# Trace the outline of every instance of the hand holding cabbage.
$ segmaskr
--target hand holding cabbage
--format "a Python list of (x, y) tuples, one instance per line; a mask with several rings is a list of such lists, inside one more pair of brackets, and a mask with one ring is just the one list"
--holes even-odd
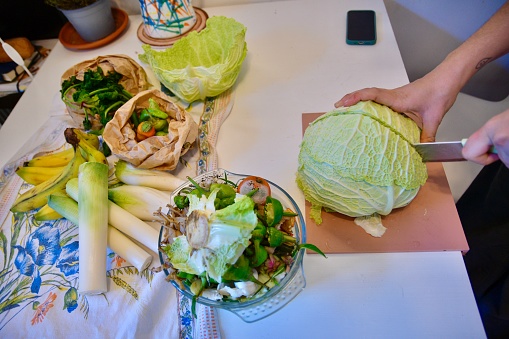
[(419, 141), (420, 130), (412, 120), (384, 106), (369, 101), (359, 103), (351, 107), (334, 110), (315, 120), (306, 130), (300, 150), (297, 183), (312, 206), (310, 217), (319, 224), (322, 222), (321, 215), (322, 208), (357, 218), (375, 215), (387, 215), (395, 208), (403, 207), (411, 202), (427, 179), (427, 169), (421, 158), (412, 145)]

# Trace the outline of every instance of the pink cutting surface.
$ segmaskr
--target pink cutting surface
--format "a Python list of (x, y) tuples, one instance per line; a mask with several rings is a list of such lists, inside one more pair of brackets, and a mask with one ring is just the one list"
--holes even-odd
[[(326, 253), (354, 253), (399, 252), (436, 251), (459, 250), (464, 252), (468, 251), (468, 245), (460, 222), (452, 195), (441, 163), (427, 163), (428, 173), (428, 180), (411, 203), (405, 207), (393, 210), (388, 216), (382, 217), (382, 223), (387, 229), (384, 235), (380, 238), (375, 238), (368, 234), (360, 227), (355, 224), (353, 218), (337, 213), (329, 213), (322, 211), (323, 222), (319, 225), (309, 218), (310, 204), (306, 201), (305, 213), (307, 236), (307, 242), (316, 245)], [(324, 113), (303, 113), (302, 118), (303, 133), (311, 121)]]

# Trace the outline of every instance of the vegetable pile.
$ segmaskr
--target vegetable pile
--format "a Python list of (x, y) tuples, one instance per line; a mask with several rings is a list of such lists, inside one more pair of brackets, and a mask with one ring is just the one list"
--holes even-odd
[(75, 75), (69, 79), (62, 82), (61, 97), (66, 104), (83, 108), (85, 113), (85, 118), (83, 122), (83, 126), (85, 130), (89, 130), (93, 127), (89, 116), (98, 116), (101, 124), (105, 126), (107, 122), (111, 120), (116, 110), (132, 97), (119, 82), (123, 76), (115, 71), (111, 71), (105, 75), (99, 65), (96, 70), (89, 69), (85, 71), (83, 80), (79, 80)]
[(171, 171), (175, 169), (181, 159), (195, 144), (198, 134), (198, 125), (187, 111), (160, 90), (151, 89), (140, 92), (118, 109), (113, 117), (104, 128), (102, 135), (105, 142), (117, 158), (127, 161), (140, 168), (148, 169), (167, 170)]
[(298, 251), (303, 248), (311, 249), (325, 256), (316, 246), (309, 244), (300, 244), (294, 234), (297, 214), (289, 208), (282, 205), (280, 201), (272, 196), (269, 183), (261, 177), (249, 176), (237, 183), (230, 181), (226, 175), (205, 179), (199, 183), (188, 177), (191, 183), (174, 196), (174, 204), (166, 217), (167, 221), (161, 244), (161, 250), (166, 256), (164, 264), (169, 273), (169, 278), (177, 283), (182, 290), (189, 289), (194, 296), (194, 302), (198, 296), (219, 301), (244, 301), (259, 297), (279, 283), (290, 269)]
[(158, 210), (170, 202), (170, 192), (185, 182), (168, 172), (138, 169), (122, 160), (117, 160), (115, 178), (110, 177), (108, 161), (101, 151), (98, 136), (75, 128), (66, 128), (65, 139), (72, 147), (64, 150), (39, 156), (26, 162), (17, 172), (24, 181), (33, 185), (16, 199), (11, 208), (11, 212), (21, 214), (35, 210), (34, 219), (40, 222), (64, 218), (78, 226), (79, 232), (79, 293), (84, 295), (103, 293), (107, 291), (108, 286), (105, 266), (107, 253), (106, 246), (135, 267), (140, 273), (147, 268), (152, 261), (152, 255), (148, 250), (157, 253), (159, 232), (146, 222), (160, 220)]
[(297, 183), (312, 206), (310, 216), (318, 224), (322, 223), (321, 214), (321, 207), (353, 217), (373, 217), (374, 231), (369, 233), (375, 236), (381, 236), (385, 228), (379, 222), (379, 216), (389, 214), (392, 210), (409, 204), (417, 194), (420, 188), (427, 180), (427, 168), (412, 144), (419, 142), (420, 132), (418, 127), (411, 119), (384, 106), (369, 101), (359, 103), (353, 106), (332, 111), (315, 120), (306, 130), (300, 150)]
[(60, 78), (61, 88), (61, 98), (73, 120), (86, 130), (101, 131), (119, 107), (133, 96), (147, 89), (151, 86), (147, 79), (147, 75), (144, 69), (131, 57), (121, 54), (113, 54), (111, 55), (103, 55), (77, 63), (66, 70)]
[(141, 109), (131, 115), (130, 121), (136, 133), (136, 141), (141, 141), (153, 136), (163, 136), (168, 134), (168, 119), (169, 117), (167, 113), (161, 110), (157, 102), (153, 98), (149, 98), (149, 107)]

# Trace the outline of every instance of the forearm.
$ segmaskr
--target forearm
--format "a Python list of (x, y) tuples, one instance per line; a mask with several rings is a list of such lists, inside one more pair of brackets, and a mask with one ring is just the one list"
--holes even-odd
[(469, 79), (486, 64), (504, 55), (509, 52), (509, 0), (477, 31), (461, 45), (449, 54), (441, 64), (433, 71), (431, 75), (437, 76), (438, 73), (443, 86), (448, 86), (450, 91), (459, 92)]

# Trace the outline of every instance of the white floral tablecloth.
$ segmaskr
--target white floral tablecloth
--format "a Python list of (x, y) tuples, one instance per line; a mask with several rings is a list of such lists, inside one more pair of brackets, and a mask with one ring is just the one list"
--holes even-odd
[[(47, 122), (2, 170), (0, 179), (0, 338), (27, 338), (31, 337), (58, 338), (75, 336), (93, 338), (220, 338), (215, 311), (211, 308), (198, 305), (197, 310), (198, 318), (194, 319), (191, 312), (191, 302), (177, 293), (175, 288), (165, 280), (165, 274), (151, 269), (160, 265), (157, 253), (152, 253), (154, 258), (150, 268), (141, 272), (109, 249), (107, 255), (108, 293), (95, 296), (86, 296), (78, 294), (78, 250), (79, 242), (78, 227), (64, 219), (48, 222), (39, 222), (33, 219), (34, 212), (12, 214), (9, 209), (18, 194), (29, 187), (14, 173), (18, 166), (35, 155), (64, 147), (63, 131), (74, 124), (59, 98), (55, 98), (53, 107)], [(221, 125), (230, 113), (233, 103), (233, 92), (227, 91), (216, 98), (207, 100), (187, 108), (200, 127), (198, 148), (186, 155), (187, 165), (176, 170), (180, 175), (197, 174), (217, 168), (216, 139)], [(158, 230), (160, 225), (151, 225)]]

